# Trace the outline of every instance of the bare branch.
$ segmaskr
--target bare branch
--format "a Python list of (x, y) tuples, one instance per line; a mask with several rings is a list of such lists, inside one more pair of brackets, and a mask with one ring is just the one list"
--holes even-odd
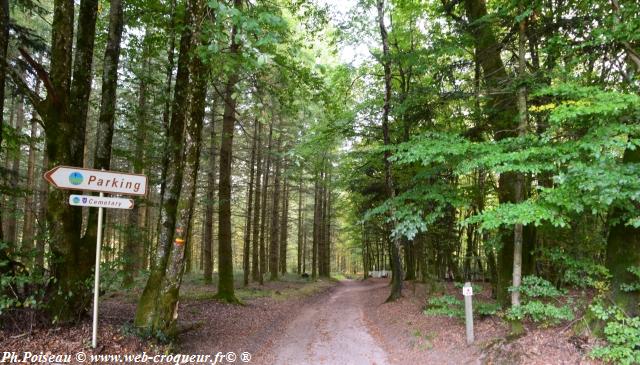
[(6, 68), (9, 72), (10, 77), (21, 93), (25, 95), (33, 106), (39, 115), (44, 119), (45, 111), (44, 102), (42, 98), (34, 91), (30, 88), (28, 84), (23, 78), (15, 69), (14, 67), (8, 67)]
[(56, 94), (48, 73), (43, 67), (42, 65), (32, 58), (29, 54), (23, 47), (19, 47), (19, 52), (25, 59), (30, 66), (34, 68), (38, 77), (43, 83), (49, 95), (54, 99), (56, 99)]

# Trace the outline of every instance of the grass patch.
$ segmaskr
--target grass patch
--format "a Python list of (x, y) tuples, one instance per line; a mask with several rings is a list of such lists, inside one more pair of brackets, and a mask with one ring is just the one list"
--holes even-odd
[(202, 301), (205, 300), (212, 300), (216, 299), (216, 293), (214, 292), (206, 291), (208, 292), (198, 291), (186, 291), (188, 292), (180, 293), (180, 298), (186, 300)]
[[(275, 300), (286, 300), (305, 297), (313, 295), (334, 285), (336, 281), (334, 278), (328, 279), (320, 279), (316, 281), (307, 278), (303, 278), (296, 274), (292, 273), (281, 275), (277, 281), (271, 281), (265, 280), (265, 286), (252, 285), (248, 287), (244, 287), (242, 281), (242, 272), (238, 272), (234, 274), (235, 286), (235, 295), (241, 302), (261, 298), (271, 298)], [(206, 284), (201, 273), (185, 273), (180, 293), (181, 300), (203, 301), (214, 300), (218, 300), (217, 296), (217, 273), (213, 273), (213, 284)], [(134, 302), (138, 302), (146, 278), (139, 278), (135, 286), (130, 289), (121, 289), (108, 292), (108, 297), (126, 298), (127, 301)]]
[(280, 301), (307, 297), (313, 295), (333, 286), (333, 282), (326, 280), (319, 280), (314, 282), (303, 282), (281, 288), (272, 288), (268, 287), (254, 288), (241, 288), (236, 291), (236, 295), (242, 300), (268, 297)]
[(424, 351), (431, 350), (434, 346), (432, 341), (435, 339), (436, 335), (434, 332), (424, 334), (417, 328), (412, 334), (414, 338), (412, 342), (414, 348), (421, 350), (419, 351)]
[(350, 280), (357, 280), (362, 278), (362, 276), (361, 275), (345, 273), (336, 272), (331, 274), (331, 278), (337, 281)]

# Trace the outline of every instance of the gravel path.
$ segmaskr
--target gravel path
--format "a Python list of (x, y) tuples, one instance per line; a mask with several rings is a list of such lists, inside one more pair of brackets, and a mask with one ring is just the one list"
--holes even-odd
[(358, 365), (362, 364), (381, 365), (389, 363), (386, 353), (376, 342), (368, 330), (364, 322), (363, 307), (371, 291), (387, 285), (386, 283), (371, 285), (364, 284), (359, 281), (344, 281), (339, 284), (331, 294), (303, 309), (301, 313), (291, 320), (283, 334), (274, 345), (273, 352), (276, 357), (276, 364), (329, 364)]

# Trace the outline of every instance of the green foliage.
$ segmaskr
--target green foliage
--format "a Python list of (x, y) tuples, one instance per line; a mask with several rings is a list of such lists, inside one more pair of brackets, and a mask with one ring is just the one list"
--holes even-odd
[(423, 313), (427, 315), (434, 316), (446, 316), (452, 318), (464, 318), (464, 305), (462, 301), (450, 295), (443, 295), (438, 297), (433, 297), (427, 300), (427, 304)]
[[(39, 309), (43, 308), (44, 303), (44, 291), (43, 278), (25, 273), (11, 276), (5, 275), (0, 278), (0, 316), (15, 309)], [(29, 293), (25, 296), (18, 288), (30, 287)]]
[(440, 186), (440, 180), (433, 181), (434, 175), (448, 171), (460, 179), (477, 171), (490, 171), (496, 174), (517, 173), (534, 176), (544, 173), (554, 184), (534, 187), (529, 197), (521, 203), (501, 203), (465, 219), (462, 224), (479, 224), (482, 229), (493, 230), (519, 223), (536, 225), (550, 224), (556, 227), (568, 227), (574, 213), (607, 214), (614, 205), (628, 212), (624, 219), (630, 224), (640, 225), (636, 206), (640, 201), (640, 164), (621, 163), (621, 157), (625, 149), (634, 150), (640, 143), (636, 136), (640, 135), (640, 124), (627, 122), (640, 116), (640, 97), (634, 94), (609, 91), (596, 87), (585, 87), (572, 83), (562, 83), (538, 90), (532, 95), (545, 103), (530, 107), (535, 117), (549, 120), (549, 127), (542, 133), (491, 141), (472, 141), (454, 132), (430, 131), (414, 137), (411, 141), (397, 145), (391, 158), (395, 164), (402, 166), (420, 166), (419, 172), (414, 175), (419, 187), (407, 190), (411, 198), (400, 196), (381, 205), (376, 212), (389, 211), (391, 206), (396, 206), (396, 218), (402, 227), (396, 231), (411, 237), (417, 232), (426, 231), (436, 221), (433, 216), (442, 204), (452, 204), (457, 207), (464, 207), (469, 203), (459, 196), (460, 187), (453, 187), (447, 182)]
[[(570, 308), (566, 305), (557, 306), (551, 303), (545, 302), (551, 299), (557, 299), (565, 293), (556, 288), (548, 281), (536, 276), (525, 276), (519, 289), (523, 303), (520, 306), (512, 307), (507, 314), (508, 318), (520, 320), (524, 319), (528, 317), (535, 322), (541, 322), (546, 325), (552, 324), (556, 324), (563, 320), (569, 320), (573, 319), (573, 313)], [(517, 290), (512, 287), (510, 291)]]
[[(450, 318), (456, 318), (463, 319), (465, 315), (463, 301), (451, 295), (444, 295), (440, 296), (434, 297), (428, 299), (423, 314), (431, 316), (446, 316)], [(473, 313), (482, 317), (496, 315), (501, 309), (499, 304), (491, 302), (486, 302), (478, 300), (473, 300)]]
[(640, 291), (640, 266), (632, 266), (626, 269), (636, 277), (635, 282), (629, 283), (624, 283), (620, 285), (620, 289), (627, 292), (636, 291)]
[(602, 359), (606, 361), (621, 364), (636, 364), (640, 363), (640, 317), (627, 317), (622, 310), (616, 306), (605, 306), (600, 302), (596, 302), (590, 306), (590, 310), (599, 320), (606, 321), (606, 325), (604, 329), (604, 335), (607, 342), (606, 346), (598, 346), (593, 349), (590, 355), (595, 358)]
[[(546, 280), (536, 276), (526, 276), (522, 279), (522, 283), (519, 289), (520, 293), (526, 298), (555, 298), (559, 297), (565, 294), (553, 286), (550, 282)], [(516, 289), (511, 288), (512, 291)]]
[(492, 302), (488, 302), (476, 300), (474, 303), (474, 313), (478, 314), (481, 317), (486, 317), (495, 315), (499, 313), (502, 309), (499, 303)]
[[(517, 289), (521, 292), (521, 305), (511, 307), (506, 314), (507, 318), (513, 320), (520, 320), (529, 319), (534, 322), (543, 324), (543, 326), (556, 325), (562, 321), (571, 320), (575, 317), (569, 305), (563, 304), (558, 305), (551, 302), (553, 300), (557, 301), (564, 293), (556, 288), (548, 281), (536, 276), (524, 276), (521, 286)], [(510, 291), (516, 290), (516, 288), (511, 287)]]
[(604, 265), (599, 264), (588, 258), (581, 258), (575, 253), (570, 254), (557, 247), (547, 248), (541, 250), (542, 257), (550, 261), (556, 272), (562, 272), (562, 277), (560, 282), (582, 288), (602, 288), (610, 277), (609, 272)]
[[(111, 291), (119, 289), (121, 285), (124, 275), (122, 268), (126, 258), (122, 257), (123, 258), (116, 258), (113, 260), (102, 262), (100, 265), (100, 291)], [(86, 286), (93, 288), (93, 275), (90, 281)]]
[[(396, 224), (391, 233), (396, 236), (402, 236), (412, 239), (419, 233), (427, 231), (429, 227), (434, 225), (439, 219), (444, 217), (448, 208), (452, 205), (457, 206), (463, 206), (467, 205), (466, 199), (462, 196), (448, 184), (437, 184), (425, 185), (418, 185), (400, 194), (393, 199), (389, 199), (380, 205), (367, 211), (364, 216), (365, 221), (370, 220), (376, 217), (384, 217), (386, 222), (395, 222)], [(389, 214), (393, 211), (393, 215)]]
[[(11, 275), (4, 275), (0, 276), (0, 315), (5, 314), (14, 310), (25, 309), (41, 309), (45, 304), (44, 298), (46, 286), (48, 279), (39, 273), (26, 271), (21, 265), (15, 265)], [(0, 271), (6, 269), (11, 262), (7, 260), (0, 259)], [(0, 250), (4, 250), (8, 247), (4, 242), (0, 241)], [(13, 257), (8, 258), (13, 260)]]
[(558, 306), (537, 300), (532, 300), (520, 305), (510, 308), (507, 314), (507, 318), (514, 320), (523, 320), (527, 318), (537, 323), (541, 323), (543, 326), (556, 325), (562, 321), (574, 319), (574, 315), (571, 309), (567, 306)]

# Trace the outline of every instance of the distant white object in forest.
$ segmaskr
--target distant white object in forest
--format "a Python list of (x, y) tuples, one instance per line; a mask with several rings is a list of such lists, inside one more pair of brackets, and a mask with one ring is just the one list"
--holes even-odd
[(379, 270), (377, 271), (369, 271), (369, 276), (373, 278), (386, 278), (390, 276), (391, 275), (391, 271), (387, 270)]

